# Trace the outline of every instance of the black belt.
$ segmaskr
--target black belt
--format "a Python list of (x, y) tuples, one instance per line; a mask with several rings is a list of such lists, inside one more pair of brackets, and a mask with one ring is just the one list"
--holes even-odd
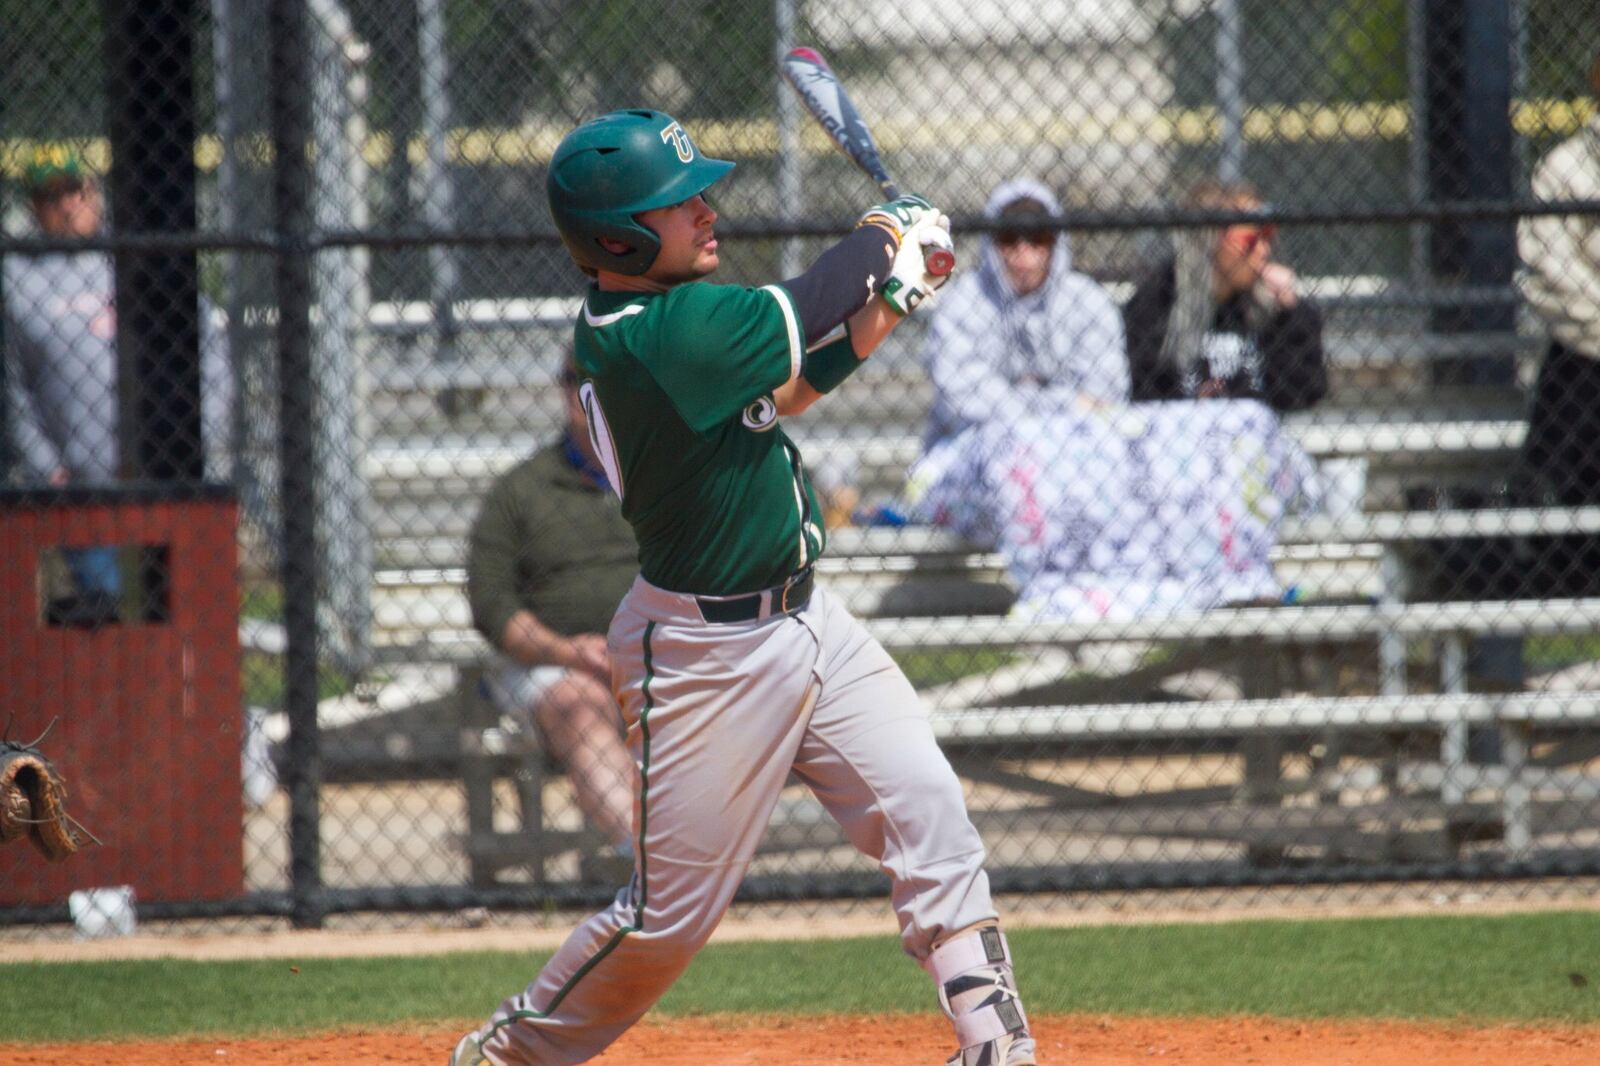
[(782, 586), (740, 596), (724, 598), (695, 597), (706, 623), (729, 623), (753, 621), (764, 617), (797, 612), (806, 606), (812, 593), (814, 572), (809, 566), (792, 577)]

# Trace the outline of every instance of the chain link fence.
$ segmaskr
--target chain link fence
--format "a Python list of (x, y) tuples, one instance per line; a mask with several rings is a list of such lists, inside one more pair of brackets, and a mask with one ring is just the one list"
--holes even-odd
[[(563, 434), (577, 417), (562, 378), (584, 281), (555, 237), (542, 189), (551, 149), (577, 121), (638, 104), (671, 112), (707, 154), (739, 163), (716, 191), (725, 283), (762, 284), (798, 273), (878, 196), (810, 122), (777, 75), (776, 57), (800, 43), (820, 48), (845, 81), (902, 187), (922, 191), (954, 218), (961, 271), (933, 310), (912, 315), (852, 381), (793, 425), (833, 527), (819, 574), (905, 667), (964, 783), (996, 887), (1066, 906), (1076, 893), (1298, 885), (1512, 883), (1600, 874), (1600, 65), (1600, 9), (1568, 0), (1152, 0), (924, 3), (907, 9), (820, 0), (278, 0), (0, 1), (0, 167), (4, 167), (5, 603), (0, 715), (12, 740), (37, 737), (70, 778), (72, 810), (100, 843), (55, 866), (19, 844), (0, 851), (0, 921), (24, 935), (95, 926), (96, 889), (131, 886), (141, 920), (376, 922), (379, 914), (592, 905), (626, 879), (633, 766), (584, 672), (497, 654), (513, 611), (528, 608), (566, 637), (601, 630), (633, 554)], [(742, 898), (791, 901), (881, 897), (888, 884), (797, 784), (781, 800)]]

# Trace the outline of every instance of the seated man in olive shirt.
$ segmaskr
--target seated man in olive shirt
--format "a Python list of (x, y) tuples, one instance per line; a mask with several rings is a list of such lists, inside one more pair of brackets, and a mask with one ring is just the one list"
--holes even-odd
[(592, 450), (573, 368), (568, 364), (561, 375), (567, 427), (561, 437), (500, 476), (491, 487), (472, 529), (467, 564), (468, 593), (474, 624), (498, 651), (484, 679), (500, 712), (537, 724), (547, 751), (564, 764), (581, 810), (612, 844), (618, 857), (631, 859), (634, 765), (622, 738), (620, 713), (613, 699), (605, 634), (615, 609), (638, 571), (635, 540)]

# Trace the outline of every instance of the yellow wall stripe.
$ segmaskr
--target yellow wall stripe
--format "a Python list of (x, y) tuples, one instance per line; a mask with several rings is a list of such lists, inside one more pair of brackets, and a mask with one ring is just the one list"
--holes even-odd
[[(1140, 109), (998, 123), (984, 116), (967, 122), (947, 119), (935, 128), (914, 122), (875, 124), (874, 133), (885, 152), (931, 149), (949, 145), (1204, 145), (1219, 140), (1222, 118), (1214, 107), (1186, 109)], [(1245, 139), (1252, 143), (1335, 143), (1401, 139), (1409, 135), (1410, 121), (1407, 105), (1392, 103), (1268, 105), (1246, 110), (1243, 125)], [(514, 129), (470, 128), (451, 130), (446, 139), (450, 162), (475, 166), (538, 164), (547, 161), (567, 127), (552, 124)], [(768, 156), (778, 150), (777, 130), (770, 119), (694, 123), (695, 140), (709, 155)], [(1526, 101), (1513, 107), (1513, 127), (1520, 136), (1545, 138), (1570, 135), (1595, 114), (1595, 103), (1588, 99)], [(0, 174), (18, 178), (38, 147), (55, 143), (18, 139), (0, 142)], [(109, 168), (110, 147), (103, 137), (70, 142), (90, 169), (104, 174)], [(387, 163), (395, 149), (393, 136), (379, 131), (367, 136), (361, 153), (367, 164), (377, 167)], [(207, 134), (196, 141), (194, 157), (197, 169), (208, 172), (219, 167), (223, 154), (220, 138)], [(239, 155), (253, 165), (269, 166), (274, 152), (263, 135), (242, 141)], [(811, 155), (825, 155), (834, 149), (814, 122), (801, 127), (801, 148)], [(424, 140), (414, 136), (405, 145), (409, 161), (418, 165), (427, 157)]]

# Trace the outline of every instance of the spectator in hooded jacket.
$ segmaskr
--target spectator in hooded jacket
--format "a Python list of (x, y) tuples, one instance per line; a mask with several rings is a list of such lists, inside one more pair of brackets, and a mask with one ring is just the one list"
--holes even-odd
[[(1214, 398), (1257, 399), (1281, 413), (1309, 408), (1323, 397), (1327, 389), (1320, 311), (1299, 293), (1294, 270), (1272, 258), (1276, 230), (1273, 225), (1252, 223), (1179, 231), (1173, 255), (1162, 257), (1140, 281), (1124, 309), (1133, 398), (1137, 401)], [(1190, 192), (1184, 206), (1196, 210), (1250, 210), (1262, 207), (1260, 196), (1249, 186), (1207, 182)]]
[[(1537, 379), (1521, 463), (1528, 476), (1517, 488), (1532, 503), (1574, 507), (1600, 505), (1600, 218), (1577, 214), (1529, 216), (1518, 224), (1518, 249), (1525, 268), (1520, 277), (1522, 293), (1548, 329), (1551, 338)], [(1538, 164), (1532, 179), (1532, 194), (1541, 201), (1600, 200), (1600, 114), (1595, 114), (1577, 132), (1550, 151)], [(1543, 549), (1538, 561), (1521, 569), (1531, 596), (1600, 596), (1600, 537), (1577, 534), (1535, 542)], [(1600, 100), (1600, 59), (1597, 55), (1588, 72), (1592, 90)]]
[[(1547, 326), (1551, 339), (1537, 381), (1524, 458), (1556, 502), (1570, 506), (1600, 503), (1600, 219), (1592, 215), (1542, 215), (1523, 219), (1518, 228), (1518, 250), (1526, 269), (1521, 279), (1522, 293)], [(1600, 200), (1600, 116), (1598, 112), (1575, 134), (1550, 151), (1539, 164), (1532, 179), (1532, 193), (1539, 200)], [(1600, 59), (1597, 55), (1589, 71), (1592, 90), (1600, 100)]]
[(1129, 372), (1122, 321), (1114, 302), (1095, 280), (1074, 270), (1069, 239), (1059, 228), (1060, 203), (1043, 183), (1020, 177), (995, 188), (984, 212), (999, 228), (983, 238), (978, 269), (957, 279), (940, 294), (923, 353), (936, 392), (923, 446), (927, 449), (969, 427), (993, 420), (1048, 414), (1067, 408), (1125, 404), (1129, 397)]

